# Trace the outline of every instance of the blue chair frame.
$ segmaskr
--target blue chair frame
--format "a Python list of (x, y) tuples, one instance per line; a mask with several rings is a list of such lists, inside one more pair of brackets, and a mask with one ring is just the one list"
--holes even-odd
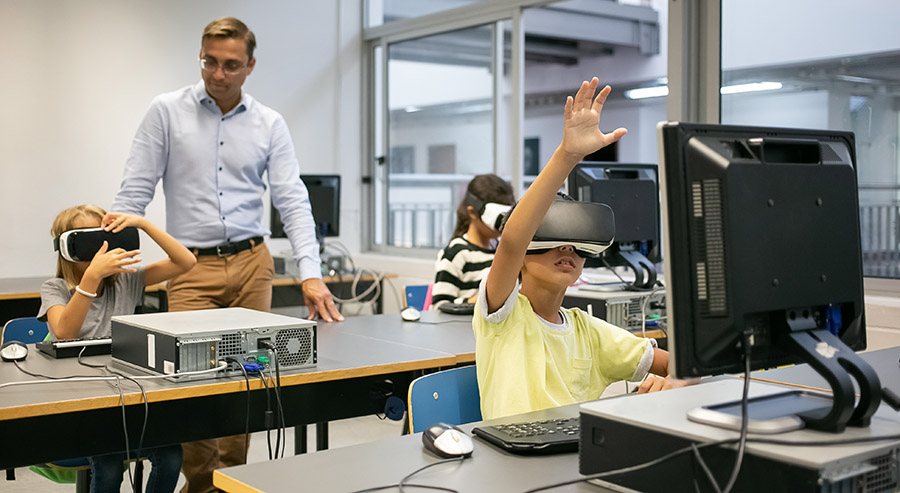
[(22, 318), (15, 318), (6, 322), (0, 335), (0, 345), (10, 341), (19, 341), (28, 344), (32, 344), (38, 342), (43, 341), (49, 333), (48, 323), (39, 321), (36, 317), (24, 317)]
[(417, 378), (410, 385), (408, 395), (408, 410), (410, 433), (417, 433), (438, 422), (443, 422), (454, 425), (458, 425), (481, 420), (480, 395), (477, 382), (476, 367), (472, 365), (437, 372)]
[(409, 285), (405, 287), (406, 305), (417, 309), (421, 311), (428, 310), (431, 305), (431, 284), (425, 285)]

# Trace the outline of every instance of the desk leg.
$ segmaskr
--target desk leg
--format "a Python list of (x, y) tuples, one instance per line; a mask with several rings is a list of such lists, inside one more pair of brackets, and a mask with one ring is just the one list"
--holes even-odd
[(316, 441), (317, 451), (326, 450), (328, 449), (328, 422), (321, 422), (316, 424)]
[(383, 278), (379, 283), (380, 284), (379, 289), (380, 294), (378, 298), (375, 303), (375, 314), (383, 314), (384, 305), (383, 301), (385, 297), (384, 284)]
[[(306, 425), (299, 425), (294, 427), (295, 449), (295, 455), (303, 454), (307, 452), (307, 442), (308, 434)], [(328, 422), (321, 422), (316, 424), (316, 450), (319, 451), (328, 449)]]
[(304, 454), (307, 452), (307, 429), (306, 425), (298, 425), (294, 427), (295, 451), (294, 450), (295, 455)]

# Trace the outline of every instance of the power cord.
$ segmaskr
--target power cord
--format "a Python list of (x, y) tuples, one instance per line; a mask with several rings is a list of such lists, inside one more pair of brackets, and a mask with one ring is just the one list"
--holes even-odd
[(403, 487), (409, 487), (430, 489), (452, 493), (459, 493), (454, 489), (438, 486), (407, 483), (407, 481), (415, 475), (425, 470), (434, 466), (455, 462), (461, 462), (467, 458), (464, 456), (455, 458), (447, 459), (432, 463), (422, 467), (414, 471), (403, 478), (396, 484), (381, 486), (354, 491), (353, 493), (365, 493), (389, 489), (396, 488), (402, 493), (405, 491)]
[(247, 443), (249, 445), (250, 435), (249, 431), (250, 425), (250, 410), (251, 398), (250, 383), (248, 373), (246, 369), (242, 363), (233, 357), (226, 357), (225, 361), (230, 363), (239, 367), (245, 379), (246, 389), (246, 405), (245, 428), (245, 448)]
[[(280, 449), (280, 456), (284, 457), (287, 439), (287, 434), (281, 395), (280, 362), (277, 348), (271, 342), (263, 340), (258, 343), (262, 347), (269, 350), (272, 354), (273, 365), (275, 373), (274, 386), (278, 415), (277, 415), (280, 434), (283, 438)], [(279, 441), (276, 437), (275, 458), (279, 458)], [(271, 377), (271, 368), (270, 366), (270, 379)]]

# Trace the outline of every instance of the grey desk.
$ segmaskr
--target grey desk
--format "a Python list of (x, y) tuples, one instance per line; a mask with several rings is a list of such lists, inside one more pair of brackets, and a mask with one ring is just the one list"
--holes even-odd
[[(440, 461), (438, 457), (424, 450), (420, 433), (406, 436), (277, 460), (219, 470), (214, 473), (214, 483), (216, 487), (229, 492), (266, 492), (271, 493), (305, 491), (314, 491), (319, 493), (346, 492), (395, 483), (408, 474), (423, 466)], [(578, 459), (576, 453), (528, 457), (509, 454), (479, 439), (474, 439), (475, 445), (473, 456), (460, 463), (450, 463), (434, 466), (414, 476), (410, 482), (451, 488), (462, 492), (521, 492), (537, 486), (578, 478)], [(531, 419), (537, 420), (577, 415), (579, 406), (575, 405), (485, 422), (493, 424)], [(551, 490), (555, 492), (598, 491), (597, 487), (583, 483)], [(477, 424), (470, 424), (461, 427), (468, 431)]]
[[(390, 485), (419, 468), (441, 460), (423, 449), (420, 433), (407, 436), (312, 454), (224, 469), (214, 472), (214, 485), (231, 493), (264, 491), (272, 493), (297, 491), (344, 492)], [(531, 457), (515, 456), (474, 437), (475, 447), (473, 457), (462, 462), (437, 465), (417, 475), (409, 482), (451, 488), (461, 492), (521, 492), (533, 488), (579, 478), (578, 455), (574, 453)], [(625, 396), (595, 402), (613, 407), (621, 406), (623, 419), (641, 420), (641, 414), (654, 413), (669, 416), (672, 403), (685, 401), (680, 394), (689, 395), (693, 408), (701, 395), (704, 400), (733, 399), (733, 391), (740, 392), (740, 385), (729, 385), (727, 395), (716, 395), (719, 389), (736, 382), (730, 377), (716, 377), (708, 384), (643, 396)], [(575, 416), (580, 406), (574, 405), (462, 426), (467, 431), (478, 425)], [(700, 430), (694, 435), (727, 438), (737, 433), (689, 422), (684, 416), (684, 410), (679, 409), (676, 414), (665, 419), (676, 424), (679, 434)], [(876, 367), (883, 379), (888, 380), (896, 369), (887, 364), (892, 358), (895, 366), (900, 347), (861, 355)], [(900, 420), (892, 409), (886, 407), (879, 410), (873, 432), (894, 435), (900, 427)], [(555, 492), (608, 491), (587, 482), (551, 489)], [(806, 380), (806, 365), (799, 365), (790, 372), (782, 372), (780, 378), (784, 384), (790, 384), (795, 376), (800, 380)], [(751, 393), (773, 392), (773, 385), (751, 386)], [(823, 438), (820, 432), (800, 430), (793, 434)], [(653, 402), (635, 413), (633, 404), (641, 401)], [(808, 455), (818, 453), (807, 446), (799, 452)], [(865, 435), (869, 430), (853, 429), (855, 435)], [(865, 449), (868, 445), (850, 445), (854, 449)], [(652, 459), (666, 453), (657, 449)], [(683, 485), (674, 485), (671, 490), (676, 491)], [(344, 468), (351, 469), (353, 474), (344, 473)], [(662, 485), (668, 476), (660, 475)], [(829, 447), (828, 452), (834, 454), (834, 447)], [(759, 450), (767, 447), (753, 446)]]
[(453, 353), (457, 359), (456, 363), (475, 363), (475, 338), (473, 333), (471, 316), (445, 314), (438, 311), (425, 311), (418, 322), (404, 322), (397, 313), (370, 317), (349, 318), (340, 323), (320, 323), (324, 327), (332, 327), (342, 332), (372, 339), (407, 345), (425, 349)]
[[(395, 395), (405, 396), (408, 383), (421, 370), (455, 365), (459, 358), (453, 353), (358, 335), (340, 330), (340, 324), (324, 325), (318, 329), (318, 363), (317, 368), (282, 372), (283, 402), (288, 426), (317, 423), (383, 412), (384, 401), (372, 398), (373, 389), (384, 389), (388, 379)], [(0, 388), (0, 433), (11, 443), (24, 443), (25, 448), (0, 447), (0, 469), (120, 450), (123, 446), (118, 392), (105, 382), (74, 382)], [(245, 428), (246, 384), (241, 376), (177, 383), (153, 380), (144, 381), (150, 408), (145, 445), (152, 446), (243, 433)], [(55, 376), (99, 374), (97, 370), (79, 366), (74, 359), (54, 360), (32, 348), (22, 367), (31, 371)], [(126, 384), (125, 402), (131, 441), (136, 444), (143, 415), (140, 392), (131, 384)], [(266, 398), (260, 380), (251, 380), (251, 431), (265, 430), (262, 416)], [(31, 380), (11, 363), (0, 363), (0, 383)], [(375, 330), (384, 318), (362, 317)], [(109, 356), (85, 358), (90, 363), (101, 364), (109, 361)]]
[[(792, 366), (755, 373), (751, 376), (754, 380), (820, 390), (831, 391), (827, 381), (806, 364)], [(900, 346), (889, 348), (873, 351), (858, 353), (863, 359), (872, 366), (878, 375), (882, 386), (890, 389), (900, 396), (900, 354)]]

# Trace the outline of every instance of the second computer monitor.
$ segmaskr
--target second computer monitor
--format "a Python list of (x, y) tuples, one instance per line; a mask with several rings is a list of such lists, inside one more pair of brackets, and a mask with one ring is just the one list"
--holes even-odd
[[(308, 191), (310, 203), (318, 237), (335, 237), (339, 235), (340, 211), (340, 175), (300, 175)], [(272, 238), (286, 238), (278, 210), (273, 207), (271, 217)]]
[(660, 248), (660, 222), (657, 165), (653, 164), (634, 164), (611, 162), (581, 162), (570, 174), (567, 182), (569, 194), (577, 200), (609, 204), (614, 213), (616, 230), (614, 243), (597, 259), (588, 259), (585, 267), (629, 267), (635, 276), (631, 287), (645, 289), (653, 287), (657, 281), (656, 264), (661, 261)]

